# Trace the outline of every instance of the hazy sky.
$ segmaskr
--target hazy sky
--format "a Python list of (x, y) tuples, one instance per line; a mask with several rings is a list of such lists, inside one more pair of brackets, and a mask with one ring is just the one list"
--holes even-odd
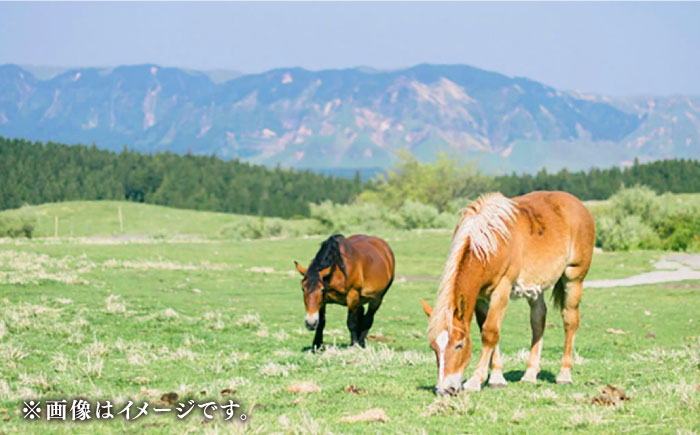
[(618, 95), (687, 93), (700, 95), (700, 3), (316, 3), (129, 3), (0, 3), (0, 63), (64, 66), (109, 66), (140, 63), (151, 63), (200, 69), (231, 69), (246, 72), (258, 72), (277, 67), (301, 66), (310, 69), (343, 68), (364, 65), (386, 70), (424, 63), (463, 63), (513, 76), (525, 76), (565, 90), (580, 90)]

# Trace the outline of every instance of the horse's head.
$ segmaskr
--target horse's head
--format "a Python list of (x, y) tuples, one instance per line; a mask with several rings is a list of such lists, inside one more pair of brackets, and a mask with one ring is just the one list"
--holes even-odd
[[(471, 341), (468, 330), (464, 326), (464, 302), (461, 298), (450, 320), (452, 323), (451, 327), (446, 327), (438, 332), (432, 340), (429, 345), (435, 351), (438, 367), (438, 382), (434, 391), (439, 395), (449, 394), (456, 395), (462, 388), (462, 379), (463, 373), (471, 357)], [(427, 317), (431, 317), (433, 310), (424, 300), (420, 299)]]
[(327, 279), (330, 274), (331, 267), (327, 267), (317, 272), (306, 273), (309, 271), (295, 261), (295, 265), (297, 269), (303, 277), (301, 284), (306, 309), (305, 324), (308, 330), (315, 330), (319, 323), (319, 312), (323, 304), (323, 298)]

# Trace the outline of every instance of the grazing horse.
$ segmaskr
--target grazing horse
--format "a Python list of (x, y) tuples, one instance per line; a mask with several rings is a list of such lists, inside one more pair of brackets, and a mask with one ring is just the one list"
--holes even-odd
[[(393, 253), (388, 244), (380, 238), (363, 235), (356, 235), (346, 238), (341, 235), (334, 235), (323, 242), (320, 249), (307, 270), (295, 261), (296, 268), (303, 276), (302, 287), (306, 309), (305, 324), (309, 330), (316, 330), (311, 350), (315, 351), (321, 347), (323, 340), (323, 331), (325, 324), (325, 309), (327, 302), (348, 306), (347, 325), (351, 335), (351, 345), (358, 344), (364, 348), (367, 334), (372, 325), (374, 316), (393, 280), (395, 262)], [(369, 304), (367, 312), (364, 312), (363, 304)]]
[[(521, 380), (536, 383), (539, 371), (546, 311), (543, 292), (552, 287), (554, 304), (561, 310), (565, 334), (564, 354), (556, 383), (571, 383), (572, 353), (575, 333), (579, 325), (579, 305), (582, 293), (582, 284), (590, 266), (594, 244), (595, 226), (591, 214), (577, 198), (565, 192), (538, 191), (511, 199), (497, 193), (482, 196), (464, 210), (454, 233), (446, 265), (441, 278), (434, 310), (421, 299), (425, 313), (430, 317), (427, 334), (430, 345), (436, 354), (438, 363), (437, 394), (456, 394), (463, 388), (470, 391), (478, 391), (486, 380), (489, 360), (491, 364), (490, 387), (506, 386), (501, 357), (498, 346), (501, 323), (510, 298), (525, 297), (529, 303), (532, 334), (531, 349), (526, 371)], [(481, 332), (482, 349), (478, 363), (471, 377), (462, 385), (463, 373), (471, 358), (470, 324), (474, 312)]]

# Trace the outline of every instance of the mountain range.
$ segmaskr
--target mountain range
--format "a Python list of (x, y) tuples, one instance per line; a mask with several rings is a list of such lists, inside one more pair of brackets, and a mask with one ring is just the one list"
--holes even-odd
[(210, 73), (153, 65), (72, 69), (40, 79), (25, 68), (10, 64), (0, 66), (0, 135), (35, 140), (90, 144), (119, 152), (124, 146), (145, 152), (169, 151), (179, 153), (210, 154), (270, 165), (329, 170), (387, 167), (396, 159), (396, 150), (407, 149), (422, 160), (433, 160), (441, 151), (464, 160), (472, 160), (488, 172), (555, 170), (565, 167), (573, 170), (629, 164), (635, 157), (643, 161), (667, 158), (698, 158), (700, 154), (700, 96), (662, 96), (616, 97), (558, 90), (527, 78), (511, 77), (464, 65), (423, 65), (391, 71), (377, 71), (367, 68), (314, 71), (297, 68), (277, 69), (258, 74)]

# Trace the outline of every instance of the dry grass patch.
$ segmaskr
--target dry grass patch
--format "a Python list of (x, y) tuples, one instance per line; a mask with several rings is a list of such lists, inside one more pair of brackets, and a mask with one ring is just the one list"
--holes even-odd
[[(322, 420), (317, 420), (305, 411), (304, 411), (290, 419), (285, 415), (279, 416), (278, 421), (279, 426), (283, 429), (285, 433), (297, 435), (323, 435), (332, 434), (332, 433), (326, 422)], [(263, 428), (263, 432), (270, 432), (270, 429)]]
[(122, 299), (120, 295), (111, 295), (106, 298), (106, 308), (107, 312), (116, 314), (117, 313), (126, 313), (126, 304)]
[(287, 388), (288, 393), (293, 394), (301, 394), (321, 392), (321, 388), (313, 382), (309, 381), (295, 381), (290, 384)]
[(433, 361), (433, 359), (428, 353), (409, 350), (407, 351), (396, 351), (383, 344), (369, 346), (365, 350), (356, 346), (348, 348), (340, 348), (336, 346), (329, 346), (324, 348), (324, 352), (316, 359), (325, 365), (334, 365), (339, 364), (344, 367), (349, 365), (353, 366), (362, 373), (376, 372), (386, 367), (399, 365), (400, 366), (414, 366), (424, 363)]
[(87, 354), (84, 360), (82, 360), (78, 357), (77, 361), (78, 367), (87, 377), (92, 378), (99, 378), (101, 377), (104, 365), (104, 360), (100, 357), (91, 357)]
[(564, 426), (568, 428), (579, 429), (598, 426), (603, 423), (603, 416), (593, 410), (585, 409), (578, 412), (573, 413), (566, 422)]
[(0, 252), (0, 284), (37, 284), (42, 281), (51, 281), (68, 284), (88, 284), (89, 282), (80, 276), (89, 272), (95, 267), (94, 263), (88, 260), (86, 255), (76, 257), (70, 256), (59, 258), (54, 258), (44, 254), (8, 250)]
[(389, 421), (389, 417), (388, 417), (383, 409), (379, 408), (374, 408), (355, 415), (345, 417), (341, 418), (341, 422), (349, 423), (364, 422), (385, 422)]
[(80, 353), (92, 358), (96, 358), (101, 357), (107, 354), (109, 350), (107, 346), (103, 343), (98, 341), (95, 339), (92, 343), (85, 347)]
[(51, 364), (55, 372), (65, 372), (67, 369), (69, 361), (62, 352), (58, 352), (53, 354), (51, 358)]
[(3, 302), (0, 308), (0, 315), (9, 332), (17, 332), (24, 329), (44, 329), (46, 324), (58, 324), (63, 310), (42, 305), (27, 303), (22, 303), (15, 305)]
[(248, 313), (240, 317), (236, 322), (237, 326), (251, 329), (255, 329), (259, 328), (263, 326), (260, 317), (257, 313)]
[(0, 344), (0, 361), (2, 361), (2, 364), (14, 369), (15, 369), (19, 366), (21, 361), (30, 354), (24, 350), (22, 344), (16, 345), (12, 342)]
[(298, 370), (300, 368), (295, 364), (288, 363), (282, 364), (270, 362), (260, 367), (259, 372), (261, 375), (269, 377), (288, 377), (290, 373)]
[(111, 259), (102, 263), (102, 268), (113, 269), (151, 270), (184, 271), (209, 270), (215, 271), (230, 270), (229, 266), (225, 264), (214, 264), (206, 261), (197, 265), (190, 263), (184, 264), (171, 261), (167, 261), (162, 259), (154, 260), (144, 260), (136, 261)]
[(436, 397), (431, 404), (426, 407), (423, 413), (423, 417), (440, 416), (464, 415), (472, 412), (475, 408), (470, 401), (469, 395), (465, 394), (453, 397), (449, 396), (444, 396)]

